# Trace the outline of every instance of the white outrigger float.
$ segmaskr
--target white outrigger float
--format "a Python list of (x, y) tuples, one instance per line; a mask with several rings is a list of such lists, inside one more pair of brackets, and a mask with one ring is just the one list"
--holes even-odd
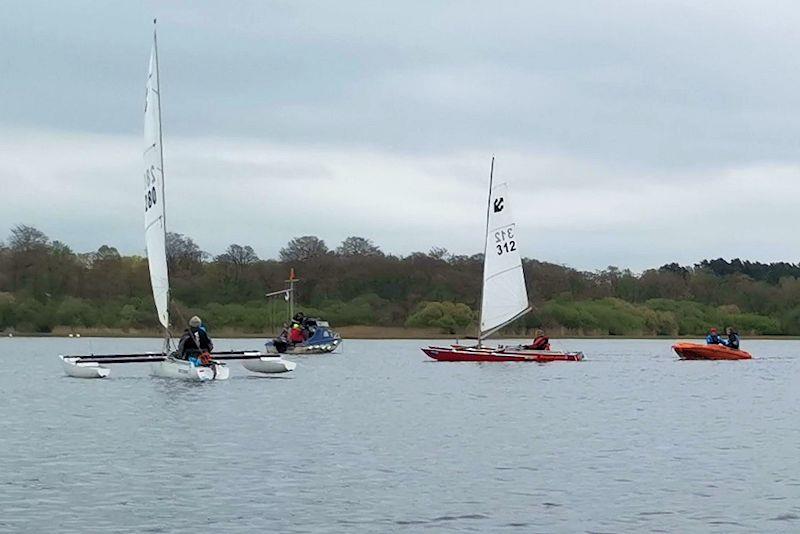
[(240, 360), (246, 369), (253, 372), (270, 374), (287, 372), (295, 369), (296, 363), (284, 359), (278, 355), (265, 354), (258, 351), (237, 351), (215, 352), (210, 355), (212, 359), (208, 365), (198, 365), (175, 356), (169, 330), (169, 283), (166, 250), (166, 234), (163, 161), (159, 76), (156, 32), (154, 27), (153, 42), (148, 73), (144, 120), (144, 164), (145, 232), (150, 279), (158, 318), (164, 329), (164, 347), (162, 353), (112, 354), (80, 356), (60, 355), (62, 365), (67, 375), (78, 378), (104, 378), (109, 376), (111, 370), (105, 365), (128, 363), (151, 363), (151, 374), (158, 377), (200, 381), (229, 379), (230, 373), (226, 360)]

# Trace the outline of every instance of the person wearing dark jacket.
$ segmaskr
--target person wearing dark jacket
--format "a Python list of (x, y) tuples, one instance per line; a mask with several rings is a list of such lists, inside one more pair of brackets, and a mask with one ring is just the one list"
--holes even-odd
[(544, 334), (543, 330), (537, 329), (535, 333), (535, 337), (532, 343), (524, 348), (532, 350), (550, 350), (549, 338)]
[(726, 333), (728, 336), (728, 340), (722, 340), (721, 343), (730, 348), (739, 350), (740, 346), (740, 339), (738, 333), (731, 327), (726, 327)]
[(193, 316), (189, 321), (189, 328), (186, 329), (180, 339), (178, 347), (178, 357), (187, 361), (190, 357), (196, 357), (204, 352), (213, 352), (213, 344), (205, 329), (203, 328), (201, 319), (197, 316)]

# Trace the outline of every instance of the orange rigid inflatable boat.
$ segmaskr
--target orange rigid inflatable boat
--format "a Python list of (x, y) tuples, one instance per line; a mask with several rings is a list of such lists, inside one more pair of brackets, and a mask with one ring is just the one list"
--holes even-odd
[(747, 352), (742, 350), (729, 348), (723, 345), (702, 344), (690, 343), (678, 343), (672, 346), (673, 350), (677, 353), (680, 359), (685, 360), (733, 360), (752, 359), (752, 356)]

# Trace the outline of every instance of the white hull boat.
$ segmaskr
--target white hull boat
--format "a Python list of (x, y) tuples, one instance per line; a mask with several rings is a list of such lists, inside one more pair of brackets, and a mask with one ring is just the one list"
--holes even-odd
[(269, 356), (263, 356), (257, 359), (247, 359), (241, 361), (243, 367), (252, 372), (268, 374), (275, 374), (293, 371), (296, 367), (297, 363), (284, 359), (279, 356)]
[(152, 375), (163, 378), (174, 378), (193, 381), (226, 380), (230, 375), (229, 367), (224, 363), (220, 362), (215, 362), (208, 366), (195, 366), (191, 362), (170, 357), (168, 357), (162, 361), (152, 365)]
[(229, 379), (230, 369), (226, 362), (239, 359), (246, 370), (262, 374), (275, 374), (293, 371), (298, 364), (278, 356), (266, 354), (256, 351), (229, 351), (212, 354), (213, 366), (196, 366), (190, 362), (160, 353), (147, 353), (120, 355), (100, 355), (78, 356), (61, 355), (62, 366), (68, 376), (79, 378), (104, 378), (110, 376), (109, 364), (151, 363), (151, 376), (194, 381), (221, 380)]
[(296, 363), (258, 351), (221, 351), (210, 354), (213, 362), (210, 366), (195, 366), (192, 362), (172, 357), (169, 315), (169, 281), (166, 248), (166, 224), (161, 119), (161, 103), (156, 36), (154, 30), (153, 43), (148, 70), (144, 116), (144, 229), (151, 286), (158, 320), (164, 330), (165, 337), (162, 352), (152, 353), (88, 355), (84, 356), (61, 355), (62, 365), (67, 375), (78, 378), (104, 378), (111, 374), (107, 364), (150, 363), (152, 375), (159, 377), (194, 381), (225, 380), (230, 377), (230, 370), (226, 362), (230, 360), (241, 360), (246, 369), (259, 373), (284, 373), (295, 369)]
[(102, 366), (96, 362), (80, 362), (78, 358), (70, 357), (60, 356), (64, 370), (68, 376), (79, 378), (106, 378), (110, 373), (110, 369)]

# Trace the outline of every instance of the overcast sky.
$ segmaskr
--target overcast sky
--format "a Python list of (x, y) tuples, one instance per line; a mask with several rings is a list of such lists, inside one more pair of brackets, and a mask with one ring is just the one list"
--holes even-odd
[(736, 1), (416, 2), (25, 2), (4, 2), (0, 26), (0, 183), (3, 193), (0, 233), (18, 223), (31, 224), (82, 252), (110, 243), (125, 253), (144, 253), (141, 184), (144, 86), (152, 37), (152, 17), (158, 16), (168, 229), (192, 236), (204, 250), (217, 255), (230, 243), (251, 244), (262, 257), (273, 257), (291, 237), (315, 233), (333, 248), (348, 234), (370, 237), (386, 251), (401, 255), (438, 246), (467, 255), (481, 251), (490, 155), (497, 155), (496, 180), (509, 182), (523, 255), (591, 270), (613, 265), (640, 270), (673, 261), (688, 263), (712, 257), (799, 261), (800, 243), (796, 220), (800, 181), (800, 31), (800, 6), (795, 2)]

